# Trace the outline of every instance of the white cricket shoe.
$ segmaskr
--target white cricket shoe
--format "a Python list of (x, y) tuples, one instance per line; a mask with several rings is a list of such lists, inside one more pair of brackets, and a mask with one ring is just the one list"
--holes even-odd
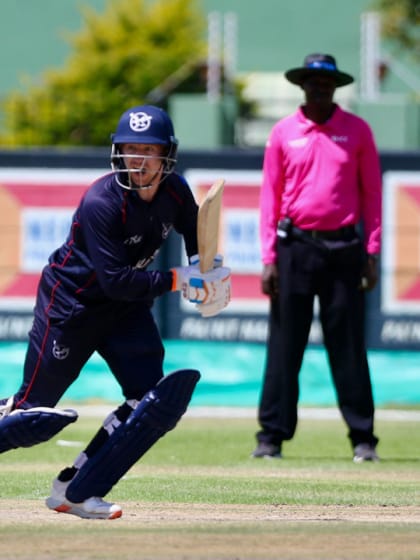
[(14, 396), (12, 396), (7, 399), (2, 399), (0, 402), (0, 420), (3, 418), (8, 416), (11, 412), (13, 408), (14, 404)]
[(89, 519), (115, 519), (122, 516), (122, 510), (120, 506), (106, 501), (99, 497), (91, 497), (80, 503), (73, 503), (66, 499), (65, 494), (67, 488), (71, 481), (64, 482), (54, 479), (50, 497), (47, 498), (45, 502), (48, 508), (60, 513), (66, 513)]

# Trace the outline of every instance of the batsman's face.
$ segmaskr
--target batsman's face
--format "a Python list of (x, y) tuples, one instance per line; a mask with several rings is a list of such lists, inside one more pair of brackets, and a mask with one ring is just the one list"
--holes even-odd
[(333, 104), (333, 98), (336, 87), (336, 84), (334, 78), (326, 76), (320, 76), (312, 75), (305, 79), (302, 84), (302, 88), (305, 94), (307, 104), (327, 105), (326, 106)]
[(139, 195), (146, 200), (153, 198), (161, 181), (164, 162), (164, 146), (156, 144), (142, 144), (129, 143), (121, 145), (121, 152), (123, 156), (125, 165), (129, 172), (130, 180), (135, 186), (140, 187)]

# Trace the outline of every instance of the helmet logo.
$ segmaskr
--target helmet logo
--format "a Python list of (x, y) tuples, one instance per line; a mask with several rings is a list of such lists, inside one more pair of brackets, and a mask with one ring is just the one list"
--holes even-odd
[(151, 123), (153, 117), (144, 112), (140, 112), (134, 113), (130, 113), (130, 118), (129, 125), (132, 130), (136, 132), (141, 132), (145, 131), (150, 127)]

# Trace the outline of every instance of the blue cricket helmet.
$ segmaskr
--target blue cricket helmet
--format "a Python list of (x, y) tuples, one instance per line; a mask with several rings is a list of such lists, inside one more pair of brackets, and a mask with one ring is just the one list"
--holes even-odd
[(124, 112), (120, 119), (115, 133), (111, 137), (113, 144), (130, 143), (166, 144), (169, 145), (176, 140), (175, 138), (173, 125), (171, 120), (167, 113), (161, 108), (149, 105), (144, 105), (131, 108)]
[[(130, 108), (123, 113), (118, 123), (116, 131), (111, 136), (112, 143), (111, 156), (111, 164), (113, 171), (120, 172), (120, 179), (123, 179), (122, 173), (128, 172), (125, 168), (120, 150), (120, 145), (127, 143), (156, 144), (167, 146), (167, 150), (163, 158), (164, 162), (163, 173), (167, 175), (173, 172), (177, 161), (177, 157), (178, 141), (175, 136), (173, 124), (168, 114), (162, 109), (158, 107), (150, 105), (141, 105)], [(128, 188), (127, 183), (124, 177), (124, 187)]]

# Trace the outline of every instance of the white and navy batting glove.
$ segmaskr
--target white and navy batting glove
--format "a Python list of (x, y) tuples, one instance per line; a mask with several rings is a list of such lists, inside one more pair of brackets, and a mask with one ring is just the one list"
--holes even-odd
[(199, 266), (200, 259), (198, 254), (196, 254), (189, 257), (189, 265), (194, 267), (198, 268)]
[(192, 303), (201, 304), (209, 304), (225, 300), (227, 291), (230, 293), (230, 276), (231, 272), (230, 268), (224, 267), (215, 268), (205, 273), (200, 273), (198, 269), (194, 264), (187, 267), (178, 267), (171, 269), (173, 277), (172, 291), (181, 291), (183, 297)]
[(197, 304), (196, 309), (198, 310), (202, 317), (210, 317), (218, 315), (229, 303), (231, 298), (231, 278), (229, 273), (229, 277), (222, 283), (222, 287), (220, 291), (218, 296), (212, 302), (206, 303)]

